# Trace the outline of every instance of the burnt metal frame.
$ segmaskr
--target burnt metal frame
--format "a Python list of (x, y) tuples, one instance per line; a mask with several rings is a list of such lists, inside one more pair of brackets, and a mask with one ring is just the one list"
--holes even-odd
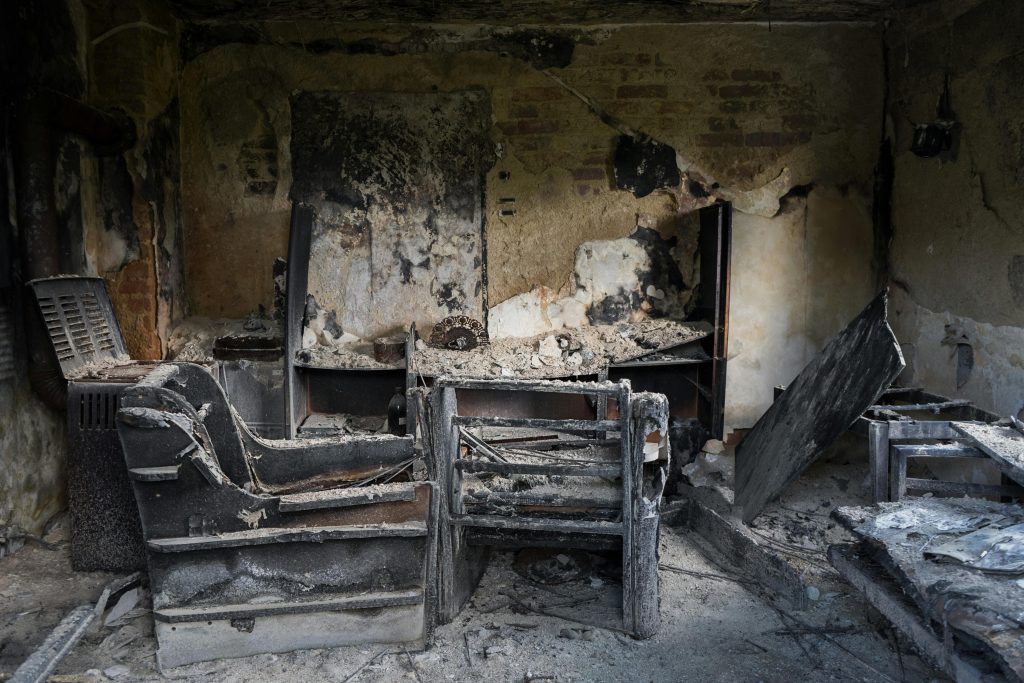
[[(490, 543), (479, 535), (476, 540), (493, 544), (493, 534), (524, 532), (557, 535), (566, 546), (590, 536), (621, 538), (623, 562), (623, 629), (638, 638), (653, 637), (660, 625), (658, 579), (658, 542), (660, 501), (668, 470), (667, 400), (662, 394), (632, 393), (629, 382), (592, 382), (479, 380), (437, 377), (429, 396), (429, 447), (434, 454), (430, 461), (443, 498), (439, 523), (441, 531), (438, 580), (439, 614), (442, 621), (451, 621), (469, 598), (485, 566), (482, 554), (470, 547), (467, 529), (487, 529), (492, 535)], [(622, 452), (619, 465), (578, 467), (573, 465), (527, 465), (508, 463), (473, 463), (472, 469), (510, 473), (553, 474), (588, 476), (622, 476), (621, 521), (582, 520), (520, 515), (466, 514), (461, 475), (472, 467), (458, 456), (462, 439), (461, 427), (492, 426), (538, 428), (598, 435), (617, 430)], [(457, 389), (511, 392), (535, 392), (580, 395), (617, 402), (618, 417), (612, 420), (601, 416), (588, 420), (458, 415)], [(644, 446), (648, 435), (659, 432), (659, 458), (654, 465), (653, 479), (645, 473)], [(555, 507), (566, 504), (554, 497), (549, 500), (525, 500), (519, 503)], [(517, 539), (522, 546), (535, 545), (525, 539)]]
[[(414, 454), (411, 438), (380, 436), (288, 441), (278, 446), (253, 436), (231, 408), (215, 379), (196, 364), (164, 364), (126, 392), (117, 419), (146, 541), (162, 667), (229, 656), (374, 641), (373, 634), (418, 648), (428, 645), (435, 619), (436, 523), (440, 498), (434, 482), (409, 482), (372, 487), (324, 488), (361, 480), (367, 470)], [(274, 594), (280, 583), (294, 582), (296, 556), (307, 555), (302, 584), (311, 583), (321, 598), (253, 604), (251, 598)], [(381, 572), (415, 578), (416, 587), (367, 587)], [(244, 558), (266, 569), (247, 583), (235, 573), (221, 574)], [(348, 583), (342, 581), (346, 558), (355, 561)], [(410, 556), (411, 548), (423, 546), (423, 557)], [(422, 609), (422, 626), (410, 621)]]

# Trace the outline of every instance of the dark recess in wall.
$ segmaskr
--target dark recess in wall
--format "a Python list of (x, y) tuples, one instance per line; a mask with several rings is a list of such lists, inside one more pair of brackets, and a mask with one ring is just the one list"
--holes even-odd
[(648, 137), (621, 135), (618, 139), (613, 161), (615, 181), (618, 189), (630, 191), (638, 198), (647, 196), (657, 189), (669, 187), (678, 187), (681, 181), (681, 177), (676, 161), (676, 152), (673, 147)]

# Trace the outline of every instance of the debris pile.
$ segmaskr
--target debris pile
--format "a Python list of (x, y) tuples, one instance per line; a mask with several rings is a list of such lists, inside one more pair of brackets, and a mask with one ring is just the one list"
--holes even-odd
[(419, 340), (413, 356), (412, 369), (417, 373), (433, 376), (449, 374), (465, 377), (509, 377), (533, 379), (597, 374), (613, 363), (628, 362), (704, 338), (710, 334), (710, 326), (704, 322), (684, 323), (666, 319), (648, 319), (633, 323), (591, 326), (522, 338), (506, 338), (493, 340), (490, 344), (466, 351), (433, 348)]

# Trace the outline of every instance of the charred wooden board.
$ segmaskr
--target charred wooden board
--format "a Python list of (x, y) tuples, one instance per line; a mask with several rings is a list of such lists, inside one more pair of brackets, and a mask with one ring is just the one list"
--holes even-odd
[(1001, 470), (1009, 477), (1018, 483), (1024, 485), (1024, 434), (1011, 427), (986, 424), (955, 422), (951, 424), (955, 430), (965, 436), (983, 452), (997, 462)]
[(862, 546), (916, 606), (942, 642), (953, 642), (970, 648), (970, 654), (981, 656), (1008, 681), (1023, 681), (1024, 677), (1024, 593), (1017, 584), (1018, 575), (988, 573), (959, 564), (925, 557), (926, 549), (992, 524), (1005, 526), (1024, 522), (1024, 508), (1015, 505), (970, 498), (916, 498), (898, 503), (884, 503), (879, 506), (837, 508), (832, 515), (864, 542)]
[(897, 341), (887, 322), (887, 295), (883, 291), (802, 370), (786, 391), (759, 420), (737, 449), (736, 466), (736, 504), (742, 511), (742, 521), (749, 522), (759, 514), (765, 504), (776, 497), (793, 481), (844, 431), (869, 407), (874, 404), (903, 368), (905, 364)]

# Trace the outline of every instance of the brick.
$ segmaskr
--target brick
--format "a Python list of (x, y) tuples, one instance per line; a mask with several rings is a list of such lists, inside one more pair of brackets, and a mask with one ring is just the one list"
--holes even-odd
[(810, 141), (811, 135), (809, 132), (803, 131), (801, 132), (761, 132), (749, 133), (745, 136), (744, 141), (745, 145), (749, 147), (777, 147), (790, 146), (804, 143)]
[(745, 111), (748, 107), (748, 102), (741, 100), (727, 100), (719, 103), (719, 111), (726, 113), (739, 113)]
[(509, 116), (515, 118), (534, 118), (538, 117), (538, 110), (536, 105), (530, 104), (527, 105), (521, 104), (510, 106)]
[(756, 97), (771, 93), (764, 85), (727, 85), (718, 88), (718, 95), (724, 99), (730, 99), (746, 97)]
[(590, 186), (583, 184), (581, 184), (576, 186), (577, 193), (581, 196), (587, 195), (590, 190)]
[(518, 133), (518, 121), (499, 121), (494, 124), (504, 135), (514, 135)]
[(530, 87), (518, 88), (512, 91), (512, 101), (519, 102), (534, 102), (553, 101), (562, 99), (565, 93), (562, 89), (556, 86), (532, 86)]
[(699, 146), (710, 147), (743, 146), (744, 142), (744, 137), (742, 133), (708, 133), (699, 135)]
[(617, 98), (622, 99), (657, 98), (667, 98), (667, 86), (663, 85), (622, 85), (617, 88), (616, 94)]
[(806, 114), (798, 114), (796, 115), (784, 115), (782, 118), (782, 127), (788, 130), (801, 130), (814, 129), (818, 123), (817, 116)]
[(558, 121), (547, 119), (540, 119), (532, 120), (526, 119), (518, 121), (517, 132), (518, 135), (528, 135), (554, 133), (561, 129)]
[(704, 73), (702, 79), (706, 81), (720, 81), (728, 79), (728, 74), (722, 70), (713, 69), (715, 70), (710, 70)]
[(693, 104), (690, 102), (683, 102), (665, 101), (658, 104), (658, 113), (665, 114), (690, 114), (693, 110)]
[(589, 167), (587, 168), (578, 168), (573, 170), (573, 178), (578, 181), (593, 180), (606, 180), (607, 174), (604, 168), (599, 168)]
[(544, 136), (536, 136), (532, 137), (522, 137), (515, 140), (514, 145), (517, 150), (528, 152), (532, 152), (542, 150), (549, 152), (552, 144), (552, 138)]
[(730, 118), (726, 119), (717, 117), (710, 117), (707, 119), (708, 129), (714, 132), (723, 132), (731, 130), (739, 130), (740, 128), (734, 119)]
[(734, 69), (731, 73), (732, 80), (739, 81), (758, 81), (773, 82), (781, 80), (781, 75), (778, 71), (773, 71), (750, 69)]

